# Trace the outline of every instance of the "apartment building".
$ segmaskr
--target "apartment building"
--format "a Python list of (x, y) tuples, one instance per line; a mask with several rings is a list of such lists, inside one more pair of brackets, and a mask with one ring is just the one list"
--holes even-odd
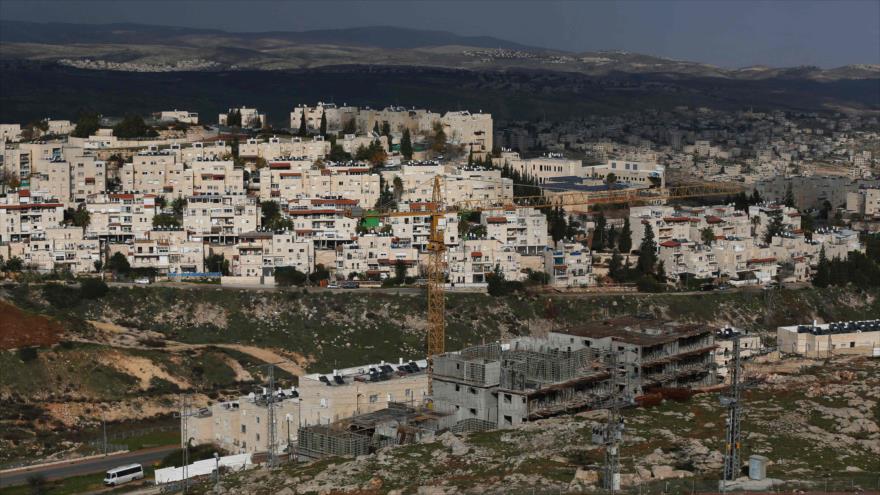
[(0, 243), (7, 242), (26, 242), (33, 236), (41, 237), (48, 229), (58, 226), (63, 220), (64, 205), (56, 200), (34, 195), (32, 196), (30, 191), (25, 189), (10, 193), (4, 197), (0, 197)]
[(176, 122), (194, 125), (199, 124), (199, 118), (198, 113), (184, 110), (175, 110), (158, 112), (156, 116), (160, 122)]
[(880, 320), (864, 320), (819, 324), (815, 321), (810, 324), (777, 327), (777, 346), (780, 352), (788, 354), (796, 354), (808, 357), (822, 358), (837, 354), (856, 354), (872, 356), (880, 355)]
[(336, 104), (332, 103), (318, 102), (315, 106), (311, 107), (306, 105), (297, 105), (290, 113), (290, 130), (297, 131), (300, 127), (304, 116), (305, 118), (305, 125), (307, 132), (316, 133), (320, 131), (322, 118), (326, 120), (326, 128), (328, 132), (337, 132), (345, 127), (345, 125), (354, 119), (354, 114), (351, 107), (339, 108)]
[[(430, 212), (434, 207), (434, 203), (424, 202), (412, 202), (398, 206), (403, 211), (419, 212), (424, 211), (426, 215), (404, 216), (390, 216), (382, 219), (385, 225), (390, 225), (392, 234), (400, 240), (407, 240), (420, 252), (426, 252), (430, 236), (432, 217)], [(447, 247), (457, 246), (461, 240), (458, 235), (459, 218), (457, 213), (445, 213), (439, 224), (439, 228), (443, 231), (444, 241)]]
[(296, 158), (305, 157), (313, 162), (324, 158), (330, 151), (331, 144), (320, 136), (309, 139), (303, 139), (299, 137), (284, 138), (272, 137), (265, 141), (258, 140), (254, 137), (239, 145), (239, 156), (246, 160), (254, 160), (262, 158), (270, 162), (284, 160), (292, 157)]
[(739, 354), (741, 360), (747, 360), (764, 352), (765, 347), (762, 342), (760, 335), (747, 333), (742, 330), (731, 328), (726, 328), (716, 331), (715, 342), (717, 347), (714, 353), (716, 372), (720, 382), (726, 382), (730, 372), (730, 368), (733, 364), (733, 358), (734, 338), (739, 339)]
[(152, 229), (152, 222), (156, 212), (156, 196), (152, 194), (116, 193), (101, 193), (91, 195), (86, 198), (85, 207), (91, 217), (86, 229), (86, 235), (90, 237), (97, 237), (110, 242), (125, 242), (135, 239), (146, 239), (146, 233)]
[(559, 288), (576, 288), (596, 285), (596, 279), (592, 269), (592, 255), (586, 247), (578, 243), (561, 240), (556, 243), (555, 248), (547, 248), (544, 252), (544, 272), (549, 275), (549, 285)]
[(713, 353), (715, 333), (704, 327), (666, 324), (654, 321), (627, 318), (612, 321), (598, 322), (560, 331), (552, 331), (545, 338), (523, 337), (506, 343), (478, 346), (439, 355), (435, 359), (433, 383), (435, 409), (449, 414), (452, 427), (512, 428), (527, 422), (563, 413), (608, 406), (613, 387), (625, 401), (659, 387), (698, 387), (715, 384)]
[(183, 228), (215, 243), (224, 243), (233, 242), (240, 233), (255, 231), (259, 227), (260, 215), (260, 210), (255, 198), (241, 194), (233, 195), (193, 195), (187, 198), (187, 204), (183, 214)]
[[(160, 273), (170, 275), (192, 273), (205, 273), (204, 261), (207, 256), (203, 242), (199, 240), (190, 240), (187, 232), (179, 228), (162, 228), (148, 231), (146, 238), (155, 243), (154, 245), (159, 248), (159, 258), (152, 258), (156, 261), (156, 265), (146, 265), (157, 269)], [(167, 263), (163, 257), (167, 255)], [(167, 246), (166, 252), (162, 246)], [(135, 265), (130, 261), (133, 267)]]
[[(387, 124), (392, 133), (402, 133), (406, 128), (413, 134), (424, 132), (433, 132), (434, 125), (440, 121), (440, 115), (424, 109), (406, 108), (398, 106), (391, 106), (380, 110), (376, 109), (364, 108), (359, 109), (355, 118), (357, 132), (368, 133), (377, 128), (381, 129)], [(447, 133), (447, 137), (452, 136)]]
[(314, 203), (310, 200), (291, 202), (287, 205), (287, 213), (293, 222), (294, 233), (299, 237), (313, 242), (316, 248), (323, 249), (334, 249), (337, 245), (350, 243), (356, 234), (358, 219), (351, 217), (350, 213), (334, 204)]
[(223, 126), (228, 125), (228, 118), (231, 113), (236, 112), (241, 116), (240, 125), (242, 127), (255, 128), (260, 128), (268, 125), (266, 114), (260, 112), (255, 108), (242, 107), (238, 108), (231, 108), (225, 113), (220, 113), (218, 117), (218, 123)]
[(233, 161), (216, 158), (203, 158), (199, 157), (187, 163), (190, 168), (183, 177), (191, 176), (191, 186), (188, 184), (184, 185), (181, 191), (185, 196), (218, 194), (223, 195), (239, 195), (245, 193), (244, 169), (235, 168)]
[(462, 239), (459, 244), (446, 250), (449, 282), (454, 287), (485, 287), (488, 283), (488, 278), (497, 271), (503, 275), (505, 280), (512, 281), (524, 280), (525, 275), (522, 271), (519, 252), (513, 248), (496, 239)]
[(233, 276), (252, 277), (273, 277), (275, 269), (279, 267), (292, 267), (303, 273), (311, 273), (314, 269), (315, 254), (313, 242), (301, 239), (292, 232), (275, 232), (258, 231), (244, 233), (239, 236), (239, 242), (234, 248), (236, 253), (232, 259), (230, 268)]
[(86, 273), (96, 271), (94, 263), (100, 259), (100, 241), (96, 238), (84, 238), (82, 227), (73, 227), (53, 226), (31, 236), (27, 241), (14, 249), (20, 253), (25, 265), (37, 271), (44, 273), (56, 270), (64, 270), (73, 273)]
[(350, 274), (362, 275), (371, 280), (382, 280), (395, 277), (398, 264), (403, 264), (406, 268), (406, 276), (415, 277), (419, 276), (419, 253), (408, 240), (402, 241), (388, 234), (380, 234), (370, 233), (360, 235), (355, 242), (342, 245), (337, 247), (336, 272), (338, 276), (346, 277)]
[(535, 208), (509, 206), (504, 208), (494, 209), (485, 209), (481, 214), (480, 222), (486, 229), (486, 237), (490, 239), (496, 239), (514, 248), (523, 255), (542, 255), (548, 245), (548, 230), (547, 217), (541, 212)]
[(755, 226), (753, 236), (757, 239), (764, 239), (768, 228), (775, 216), (780, 216), (784, 230), (797, 233), (801, 232), (801, 214), (797, 209), (776, 204), (769, 204), (765, 205), (755, 205), (749, 206), (749, 217)]
[(869, 219), (880, 217), (880, 188), (862, 188), (856, 191), (847, 193), (846, 198), (846, 208), (847, 212), (857, 214)]
[(0, 124), (0, 143), (12, 142), (16, 142), (20, 141), (21, 137), (21, 128), (20, 124)]
[(326, 374), (314, 373), (300, 377), (298, 389), (301, 409), (300, 413), (301, 425), (327, 424), (341, 419), (384, 409), (394, 402), (416, 405), (423, 403), (427, 396), (428, 384), (426, 371), (427, 365), (426, 360), (406, 361), (400, 358), (396, 363), (383, 361), (376, 364), (371, 364), (336, 370)]
[[(259, 395), (251, 394), (235, 400), (219, 402), (199, 410), (196, 415), (185, 418), (188, 435), (192, 436), (194, 444), (213, 444), (233, 454), (261, 452), (269, 452), (268, 394), (264, 393)], [(299, 424), (300, 401), (297, 397), (295, 389), (279, 390), (273, 402), (273, 409), (275, 420), (276, 443), (273, 449), (276, 453), (283, 452), (295, 441)]]
[(493, 121), (491, 115), (487, 113), (478, 113), (474, 114), (468, 111), (451, 111), (443, 115), (440, 122), (449, 141), (464, 146), (466, 150), (476, 153), (486, 153), (493, 151)]
[(187, 173), (184, 164), (176, 160), (176, 155), (170, 150), (160, 150), (155, 148), (139, 152), (132, 157), (132, 162), (123, 164), (119, 173), (119, 177), (123, 191), (157, 195), (163, 195), (169, 198), (183, 197), (192, 187), (191, 172)]

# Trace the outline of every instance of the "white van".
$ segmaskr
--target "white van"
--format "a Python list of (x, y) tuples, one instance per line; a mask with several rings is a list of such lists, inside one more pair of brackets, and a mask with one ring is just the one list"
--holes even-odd
[(144, 478), (144, 473), (142, 465), (138, 464), (131, 464), (118, 467), (107, 471), (104, 480), (104, 484), (108, 486), (116, 486), (130, 481), (142, 479)]

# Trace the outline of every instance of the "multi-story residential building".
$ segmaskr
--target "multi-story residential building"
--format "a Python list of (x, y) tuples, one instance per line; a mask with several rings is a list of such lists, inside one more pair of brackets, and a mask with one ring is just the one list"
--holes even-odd
[(170, 197), (183, 197), (192, 187), (191, 173), (186, 172), (184, 164), (176, 160), (176, 154), (169, 150), (160, 150), (154, 148), (147, 151), (140, 152), (132, 157), (132, 162), (124, 164), (120, 170), (119, 177), (123, 191), (159, 195), (164, 195)]
[(481, 113), (473, 114), (467, 111), (455, 111), (445, 113), (440, 120), (445, 134), (450, 141), (464, 146), (466, 150), (476, 153), (486, 153), (493, 151), (493, 123), (491, 115), (487, 113)]
[(239, 234), (256, 230), (259, 226), (260, 216), (260, 210), (255, 198), (240, 194), (236, 195), (199, 195), (188, 197), (186, 207), (183, 213), (183, 228), (212, 242), (221, 244), (232, 243), (236, 240)]
[(341, 244), (351, 243), (356, 233), (358, 219), (352, 217), (349, 211), (334, 204), (314, 203), (309, 199), (302, 202), (292, 202), (287, 205), (287, 213), (293, 222), (294, 231), (298, 237), (313, 242), (316, 248), (331, 249)]
[(184, 186), (182, 192), (186, 195), (207, 195), (211, 194), (228, 195), (226, 194), (237, 195), (245, 193), (244, 169), (235, 168), (233, 161), (213, 158), (197, 158), (187, 163), (190, 168), (185, 175), (192, 175), (191, 187)]
[(84, 273), (97, 271), (94, 262), (100, 260), (100, 241), (96, 238), (84, 238), (82, 227), (71, 227), (53, 226), (33, 235), (16, 250), (21, 252), (24, 264), (34, 270), (42, 272), (50, 272), (54, 270), (65, 270), (74, 273)]
[[(390, 216), (384, 219), (386, 225), (390, 225), (392, 234), (402, 241), (407, 239), (410, 244), (421, 252), (426, 252), (430, 236), (432, 217), (431, 212), (435, 205), (429, 202), (413, 202), (399, 206), (401, 210), (417, 213), (424, 211), (425, 215), (403, 216)], [(450, 212), (444, 214), (439, 226), (443, 231), (444, 241), (447, 247), (457, 246), (460, 241), (458, 230), (459, 217), (456, 213)]]
[(0, 143), (12, 142), (16, 142), (20, 141), (21, 137), (21, 128), (20, 124), (0, 124)]
[[(201, 410), (195, 415), (186, 418), (186, 427), (195, 444), (213, 444), (232, 454), (243, 453), (265, 452), (269, 451), (268, 395), (264, 393), (258, 396), (253, 394), (235, 400), (219, 402)], [(275, 419), (276, 444), (272, 449), (277, 453), (284, 451), (295, 441), (299, 424), (300, 401), (294, 388), (280, 391), (273, 401), (273, 412)]]
[(725, 328), (716, 332), (715, 341), (717, 347), (713, 354), (715, 358), (716, 372), (721, 382), (726, 381), (732, 364), (734, 343), (734, 338), (739, 339), (739, 352), (741, 360), (746, 360), (762, 353), (765, 349), (762, 342), (760, 335), (747, 333), (741, 330), (732, 328)]
[(89, 212), (90, 220), (86, 228), (86, 234), (91, 237), (97, 237), (110, 242), (124, 242), (136, 239), (144, 239), (148, 231), (152, 229), (152, 222), (156, 212), (156, 196), (152, 194), (116, 193), (105, 194), (101, 193), (92, 195), (86, 198), (85, 208)]
[(592, 270), (592, 256), (588, 249), (580, 243), (566, 242), (561, 240), (556, 243), (556, 248), (547, 248), (544, 252), (544, 270), (549, 276), (549, 284), (554, 287), (561, 288), (574, 288), (591, 286), (596, 284), (596, 280)]
[(336, 370), (326, 374), (313, 373), (300, 377), (298, 388), (301, 409), (300, 414), (302, 425), (326, 424), (341, 419), (386, 408), (392, 402), (407, 403), (415, 405), (423, 403), (426, 398), (428, 386), (426, 371), (427, 364), (426, 360), (408, 361), (399, 358), (398, 363), (384, 362)]
[(880, 347), (880, 320), (866, 320), (818, 324), (815, 320), (812, 324), (777, 327), (777, 347), (780, 352), (788, 354), (797, 354), (810, 357), (828, 357), (834, 354), (859, 354), (871, 356), (876, 356)]
[(547, 217), (537, 209), (526, 207), (509, 207), (494, 209), (485, 209), (481, 214), (481, 223), (486, 229), (486, 237), (490, 239), (496, 239), (525, 255), (541, 255), (548, 245), (548, 234)]
[(512, 281), (522, 280), (524, 276), (520, 261), (520, 255), (514, 248), (494, 239), (462, 239), (458, 245), (446, 250), (449, 282), (454, 287), (484, 287), (488, 282), (488, 277), (497, 272), (504, 276), (505, 280)]
[(309, 273), (313, 271), (315, 258), (314, 245), (313, 241), (300, 239), (292, 232), (277, 233), (261, 231), (244, 233), (239, 236), (239, 243), (235, 245), (235, 254), (232, 259), (231, 268), (232, 275), (244, 277), (272, 277), (276, 268), (281, 267), (292, 267), (303, 273)]
[(779, 215), (784, 230), (797, 233), (801, 232), (801, 214), (797, 209), (774, 204), (768, 205), (754, 205), (749, 207), (749, 217), (752, 221), (755, 228), (753, 235), (757, 239), (763, 239), (774, 217)]
[(33, 236), (42, 237), (47, 229), (58, 226), (64, 219), (63, 215), (64, 207), (62, 203), (55, 200), (34, 195), (28, 190), (24, 189), (16, 192), (7, 194), (5, 198), (0, 197), (0, 242), (25, 242)]
[(402, 264), (405, 268), (405, 275), (414, 277), (419, 275), (419, 252), (406, 240), (402, 241), (390, 235), (370, 233), (359, 236), (355, 242), (337, 247), (336, 274), (345, 277), (351, 274), (364, 275), (367, 279), (382, 280), (396, 276), (397, 265)]
[(252, 161), (261, 158), (269, 162), (286, 160), (292, 157), (305, 157), (313, 162), (319, 159), (323, 159), (330, 151), (331, 144), (320, 136), (309, 139), (299, 137), (286, 138), (272, 137), (266, 141), (262, 141), (252, 138), (241, 144), (239, 148), (239, 156), (243, 159)]
[(863, 188), (856, 191), (847, 193), (846, 200), (846, 208), (847, 212), (861, 215), (866, 218), (875, 218), (880, 217), (880, 188)]

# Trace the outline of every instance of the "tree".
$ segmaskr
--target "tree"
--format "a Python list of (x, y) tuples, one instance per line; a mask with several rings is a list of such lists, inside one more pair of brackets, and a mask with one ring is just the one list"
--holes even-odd
[(171, 214), (165, 213), (162, 213), (154, 215), (152, 222), (153, 227), (160, 228), (169, 228), (180, 227), (181, 223), (179, 219), (175, 216)]
[(792, 183), (789, 181), (787, 184), (786, 190), (783, 202), (784, 205), (788, 207), (795, 207), (795, 201), (792, 187)]
[(617, 180), (617, 178), (616, 174), (612, 173), (608, 173), (605, 179), (605, 183), (608, 189), (612, 189)]
[(330, 278), (330, 274), (323, 264), (318, 263), (315, 267), (315, 270), (309, 274), (309, 280), (313, 283), (318, 283), (322, 280), (326, 280)]
[(84, 204), (80, 204), (77, 209), (69, 208), (64, 211), (64, 218), (63, 223), (66, 225), (71, 225), (81, 227), (84, 231), (90, 223), (90, 214)]
[(85, 138), (95, 134), (100, 127), (100, 116), (96, 113), (86, 112), (88, 113), (82, 113), (78, 118), (77, 123), (71, 135), (75, 137)]
[(751, 199), (751, 203), (752, 205), (759, 204), (763, 201), (757, 189), (754, 189), (753, 192)]
[(115, 274), (120, 275), (126, 275), (130, 272), (131, 268), (129, 263), (125, 255), (120, 252), (116, 252), (109, 260), (107, 264), (108, 269)]
[(619, 282), (623, 280), (623, 270), (622, 257), (619, 251), (615, 249), (609, 262), (608, 269), (609, 276), (615, 281)]
[(21, 272), (24, 266), (23, 260), (19, 257), (13, 256), (6, 261), (4, 265), (4, 270), (7, 272)]
[(618, 245), (620, 252), (625, 253), (629, 253), (632, 248), (632, 237), (631, 228), (630, 224), (629, 217), (626, 217), (618, 240)]
[(242, 124), (240, 111), (238, 109), (234, 109), (229, 111), (227, 115), (227, 120), (226, 125), (230, 127), (241, 127)]
[(356, 132), (356, 123), (354, 119), (349, 119), (349, 120), (345, 122), (342, 133), (345, 135), (346, 134), (355, 134)]
[(266, 201), (262, 201), (260, 205), (261, 209), (261, 224), (264, 226), (268, 226), (276, 222), (280, 218), (281, 214), (280, 206), (277, 201), (270, 200)]
[(403, 134), (400, 145), (400, 152), (403, 157), (407, 160), (411, 160), (413, 155), (413, 149), (410, 132), (408, 128), (403, 130)]
[(707, 246), (711, 246), (715, 239), (715, 235), (714, 230), (710, 227), (705, 227), (700, 233), (703, 244)]
[(812, 282), (815, 287), (827, 287), (830, 283), (830, 266), (823, 246), (820, 250), (816, 273), (814, 274)]
[(374, 135), (378, 136), (380, 135), (380, 131), (379, 122), (375, 120), (373, 129), (372, 131)]
[(109, 293), (109, 288), (105, 282), (98, 278), (85, 278), (80, 280), (80, 292), (83, 298), (90, 299), (98, 299)]
[(447, 142), (447, 138), (443, 128), (442, 124), (438, 123), (434, 127), (434, 134), (431, 147), (433, 151), (438, 153), (442, 153), (446, 151)]
[(396, 175), (393, 180), (393, 193), (395, 201), (397, 202), (401, 201), (402, 195), (404, 191), (403, 183), (401, 177)]
[(592, 250), (596, 251), (600, 251), (604, 250), (606, 246), (605, 239), (607, 222), (603, 212), (599, 211), (595, 218), (595, 224), (593, 232), (592, 246)]
[(608, 230), (606, 236), (606, 243), (609, 248), (613, 248), (616, 243), (618, 234), (617, 234), (615, 226), (612, 225)]
[(171, 205), (173, 213), (175, 217), (182, 221), (183, 217), (184, 211), (187, 205), (187, 200), (183, 197), (178, 197), (173, 200)]
[(306, 123), (305, 108), (304, 108), (302, 113), (299, 127), (298, 132), (298, 136), (303, 137), (307, 136), (307, 128)]
[(95, 271), (99, 273), (102, 271), (103, 267), (103, 261), (99, 259), (94, 261), (94, 265)]
[(407, 268), (406, 263), (402, 260), (397, 260), (395, 263), (395, 276), (397, 284), (403, 284), (406, 278)]
[(320, 127), (319, 131), (321, 136), (326, 136), (327, 134), (327, 124), (326, 111), (322, 111), (321, 119), (320, 123)]
[(138, 115), (128, 115), (119, 123), (113, 127), (113, 133), (116, 137), (125, 139), (126, 138), (155, 137), (159, 134), (153, 129), (146, 125), (142, 117)]
[(12, 170), (4, 169), (0, 171), (0, 191), (5, 193), (7, 188), (10, 189), (17, 189), (20, 185), (20, 180), (17, 174), (15, 174)]
[(657, 260), (656, 247), (655, 239), (653, 230), (650, 224), (645, 224), (644, 235), (640, 246), (637, 267), (638, 271), (643, 274), (653, 274)]
[(304, 286), (308, 278), (306, 274), (297, 270), (294, 266), (280, 266), (275, 268), (274, 277), (277, 284), (284, 287), (297, 286)]
[(783, 218), (783, 214), (781, 209), (775, 209), (770, 212), (770, 220), (765, 232), (763, 239), (765, 244), (770, 244), (773, 237), (782, 233), (784, 229)]
[(229, 262), (223, 254), (217, 254), (213, 253), (205, 259), (205, 266), (208, 272), (220, 273), (224, 276), (229, 276)]

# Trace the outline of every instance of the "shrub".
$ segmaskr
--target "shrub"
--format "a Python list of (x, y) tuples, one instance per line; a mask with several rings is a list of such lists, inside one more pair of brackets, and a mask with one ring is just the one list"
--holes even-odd
[(78, 290), (55, 283), (49, 283), (43, 286), (42, 292), (43, 296), (49, 303), (53, 307), (57, 309), (65, 309), (75, 307), (80, 301), (81, 295)]
[(37, 347), (25, 347), (18, 349), (18, 356), (21, 361), (25, 362), (29, 362), (37, 359), (38, 355), (38, 351)]
[(297, 286), (301, 286), (305, 284), (307, 280), (307, 276), (305, 273), (298, 271), (295, 267), (287, 266), (283, 266), (275, 268), (275, 280), (278, 285), (284, 287)]
[(95, 278), (87, 278), (81, 280), (80, 285), (82, 297), (88, 299), (98, 299), (104, 296), (109, 292), (109, 288), (103, 280)]

